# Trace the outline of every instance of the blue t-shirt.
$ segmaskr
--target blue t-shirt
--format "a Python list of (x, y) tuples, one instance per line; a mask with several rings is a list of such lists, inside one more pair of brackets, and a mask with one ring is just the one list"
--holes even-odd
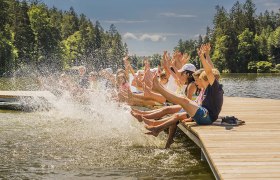
[(222, 88), (222, 86), (215, 78), (215, 80), (212, 85), (209, 84), (204, 93), (205, 98), (202, 103), (202, 107), (206, 108), (208, 110), (211, 120), (213, 121), (217, 120), (219, 114), (221, 110), (223, 103), (223, 94), (224, 92)]

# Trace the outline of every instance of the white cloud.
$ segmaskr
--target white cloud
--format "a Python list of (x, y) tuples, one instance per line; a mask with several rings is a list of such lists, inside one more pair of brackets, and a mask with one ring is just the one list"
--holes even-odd
[(140, 36), (139, 40), (143, 41), (148, 40), (150, 40), (154, 42), (163, 41), (167, 40), (166, 39), (166, 37), (158, 34), (154, 34), (152, 35), (148, 34), (144, 34)]
[(146, 20), (131, 20), (120, 19), (116, 20), (104, 20), (105, 23), (114, 24), (125, 24), (140, 23), (144, 23), (148, 21)]
[(196, 15), (182, 14), (171, 13), (167, 12), (168, 13), (161, 13), (160, 16), (170, 17), (181, 18), (189, 18), (198, 17)]
[(123, 36), (124, 39), (138, 39), (137, 36), (132, 33), (127, 32), (127, 34), (126, 32)]
[(166, 37), (160, 34), (146, 34), (148, 33), (136, 35), (132, 33), (128, 32), (123, 35), (124, 39), (134, 39), (140, 41), (144, 41), (149, 40), (155, 42), (165, 41), (166, 39)]

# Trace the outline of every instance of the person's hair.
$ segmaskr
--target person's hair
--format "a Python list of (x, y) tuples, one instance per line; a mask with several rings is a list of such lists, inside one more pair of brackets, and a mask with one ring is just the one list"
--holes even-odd
[(166, 74), (165, 72), (161, 72), (160, 76), (160, 80), (161, 79), (168, 76)]
[(127, 72), (123, 69), (119, 69), (116, 71), (116, 75), (119, 75), (120, 73), (124, 73)]
[[(219, 81), (220, 77), (220, 73), (217, 69), (213, 68), (215, 69), (212, 69), (212, 72), (215, 78), (215, 79)], [(207, 75), (205, 71), (203, 72), (202, 72), (200, 76), (203, 80), (208, 81)]]
[(214, 68), (215, 69), (212, 69), (213, 74), (215, 78), (215, 80), (216, 78), (218, 82), (220, 78), (220, 74), (219, 70)]
[(188, 70), (184, 70), (186, 71), (181, 72), (181, 75), (186, 74), (188, 74), (187, 82), (188, 84), (195, 81), (193, 76), (192, 75), (194, 72)]
[[(204, 69), (202, 68), (200, 69), (195, 71), (192, 75), (194, 79), (196, 78), (200, 78), (199, 77), (204, 71)], [(198, 88), (196, 84), (197, 89), (195, 93), (196, 95), (200, 95), (199, 94), (201, 90), (201, 89)]]
[(195, 71), (192, 75), (194, 78), (198, 78), (200, 75), (204, 70), (203, 68), (200, 69)]
[(125, 70), (123, 69), (118, 69), (116, 72), (116, 77), (119, 75), (123, 74), (125, 77), (127, 81), (129, 78)]
[(116, 76), (116, 83), (117, 81), (116, 85), (118, 89), (120, 86), (118, 83), (118, 79), (120, 78), (124, 79), (125, 83), (129, 82), (128, 81), (128, 80), (124, 74), (120, 74)]

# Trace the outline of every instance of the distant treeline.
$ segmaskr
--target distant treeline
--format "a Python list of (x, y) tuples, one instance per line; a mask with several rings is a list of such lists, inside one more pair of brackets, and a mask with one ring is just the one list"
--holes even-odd
[(175, 49), (180, 51), (189, 53), (195, 63), (199, 62), (197, 57), (196, 48), (200, 46), (202, 43), (211, 42), (212, 48), (211, 57), (215, 65), (220, 71), (236, 73), (259, 72), (279, 72), (280, 68), (280, 9), (276, 13), (272, 11), (271, 12), (267, 11), (256, 16), (256, 8), (252, 0), (248, 0), (243, 4), (237, 1), (228, 12), (224, 7), (216, 6), (216, 13), (213, 22), (213, 28), (207, 27), (206, 36), (199, 36), (199, 40), (184, 40), (180, 39)]
[(0, 75), (13, 73), (16, 70), (26, 66), (36, 68), (37, 71), (45, 67), (54, 70), (64, 70), (75, 65), (86, 65), (93, 68), (98, 69), (111, 66), (114, 70), (123, 65), (122, 58), (128, 52), (126, 44), (122, 42), (122, 38), (113, 24), (110, 27), (109, 31), (105, 31), (97, 20), (94, 24), (83, 14), (77, 15), (72, 7), (67, 11), (58, 10), (56, 7), (48, 8), (46, 5), (35, 0), (30, 2), (15, 0), (0, 0)]

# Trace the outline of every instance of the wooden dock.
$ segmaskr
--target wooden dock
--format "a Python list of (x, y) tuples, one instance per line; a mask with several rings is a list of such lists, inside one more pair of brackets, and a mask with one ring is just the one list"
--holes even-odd
[(280, 100), (249, 98), (229, 97), (225, 97), (222, 111), (220, 115), (233, 115), (238, 118), (245, 121), (246, 125), (236, 126), (223, 126), (218, 124), (209, 126), (198, 126), (193, 123), (178, 124), (178, 126), (200, 147), (205, 158), (208, 162), (217, 180), (218, 179), (280, 179)]
[(56, 99), (55, 95), (48, 91), (0, 91), (0, 109), (5, 109), (20, 110), (29, 111), (41, 109), (41, 110), (45, 110), (50, 108), (51, 107), (50, 100), (52, 101)]
[(0, 91), (0, 98), (4, 99), (7, 98), (5, 99), (11, 98), (28, 97), (32, 97), (37, 98), (37, 97), (49, 99), (50, 98), (55, 98), (55, 97), (51, 92), (47, 91)]

